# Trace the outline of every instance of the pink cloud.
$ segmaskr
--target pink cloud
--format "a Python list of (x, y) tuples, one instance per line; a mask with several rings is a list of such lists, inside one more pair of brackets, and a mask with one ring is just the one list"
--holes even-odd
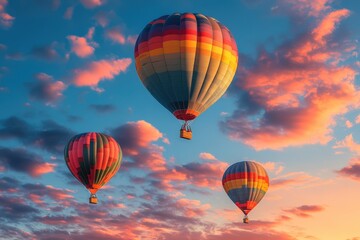
[(95, 18), (95, 19), (100, 26), (105, 27), (109, 24), (109, 17), (113, 17), (114, 13), (112, 12), (105, 12), (101, 11), (97, 13), (94, 18)]
[[(296, 240), (297, 238), (288, 233), (275, 230), (274, 228), (276, 224), (269, 222), (259, 222), (251, 221), (249, 225), (243, 226), (241, 222), (233, 223), (234, 226), (236, 224), (237, 226), (218, 229), (217, 233), (210, 233), (206, 234), (206, 240), (215, 240), (219, 239), (234, 240), (244, 239), (249, 240), (258, 240), (262, 239), (271, 240)], [(239, 226), (242, 226), (246, 229), (240, 229)]]
[(360, 124), (360, 116), (359, 114), (356, 118), (355, 122), (358, 124)]
[(74, 9), (73, 5), (72, 7), (68, 7), (65, 12), (64, 15), (64, 19), (70, 20), (71, 18), (72, 20)]
[(47, 173), (54, 172), (56, 165), (51, 163), (43, 162), (41, 157), (35, 154), (28, 152), (23, 149), (18, 149), (4, 148), (0, 147), (0, 166), (7, 170), (13, 170), (19, 172), (25, 173), (33, 177), (38, 177), (42, 175)]
[(28, 196), (31, 201), (36, 204), (40, 206), (45, 206), (45, 203), (43, 199), (42, 200), (42, 196), (35, 194), (30, 193)]
[(163, 143), (168, 144), (170, 144), (170, 140), (168, 138), (164, 137), (163, 136), (163, 141), (162, 139)]
[(115, 29), (111, 29), (107, 31), (106, 34), (107, 37), (115, 42), (119, 43), (120, 44), (125, 44), (126, 40), (125, 36), (119, 31)]
[(316, 43), (320, 44), (321, 45), (325, 45), (327, 42), (325, 38), (334, 32), (335, 28), (336, 25), (344, 18), (349, 16), (350, 12), (349, 10), (345, 9), (340, 9), (342, 10), (338, 10), (331, 12), (327, 15), (325, 17), (320, 23), (312, 32), (313, 37)]
[(106, 31), (106, 37), (110, 39), (114, 42), (120, 44), (124, 44), (129, 43), (134, 45), (137, 39), (137, 35), (133, 36), (127, 36), (127, 37), (124, 35), (119, 27), (115, 27), (117, 28), (113, 28)]
[[(214, 159), (210, 162), (200, 162), (202, 163), (193, 162), (183, 165), (170, 166), (166, 163), (166, 159), (163, 155), (164, 147), (153, 144), (153, 143), (163, 138), (163, 134), (156, 128), (146, 121), (141, 120), (136, 122), (130, 122), (113, 130), (111, 135), (118, 141), (123, 151), (124, 155), (131, 158), (133, 162), (124, 162), (123, 167), (136, 167), (146, 169), (151, 171), (149, 175), (152, 179), (157, 180), (153, 183), (159, 188), (166, 191), (173, 191), (180, 188), (183, 188), (183, 183), (190, 183), (191, 186), (214, 189), (220, 189), (221, 185), (221, 181), (220, 180), (229, 163), (222, 162)], [(200, 155), (209, 159), (212, 155), (208, 153)]]
[(0, 12), (6, 11), (5, 10), (5, 8), (8, 3), (8, 1), (6, 0), (0, 0)]
[(6, 4), (7, 6), (8, 2), (7, 0), (0, 0), (0, 26), (6, 28), (7, 28), (11, 27), (15, 18), (9, 14), (5, 12)]
[(83, 5), (84, 7), (89, 8), (93, 8), (98, 7), (102, 5), (104, 5), (105, 1), (106, 0), (80, 0), (80, 1)]
[(206, 187), (211, 189), (215, 189), (221, 187), (221, 182), (220, 180), (224, 172), (228, 166), (228, 163), (219, 161), (215, 162), (203, 163), (189, 163), (177, 168), (178, 171), (183, 173), (187, 175), (187, 178), (189, 182), (199, 187)]
[(63, 96), (62, 92), (66, 89), (66, 85), (61, 81), (54, 81), (52, 76), (49, 75), (45, 73), (38, 73), (35, 77), (37, 81), (29, 84), (30, 92), (30, 97), (37, 100), (44, 101), (48, 104), (48, 105), (53, 103)]
[(96, 49), (89, 44), (91, 43), (88, 43), (86, 38), (84, 37), (80, 37), (72, 35), (70, 35), (66, 38), (70, 41), (71, 45), (71, 51), (75, 53), (78, 57), (84, 58), (89, 56), (93, 54), (95, 50)]
[(137, 167), (146, 168), (155, 171), (164, 170), (166, 163), (165, 159), (163, 155), (164, 148), (156, 145), (152, 143), (161, 139), (163, 135), (159, 130), (149, 123), (143, 120), (135, 122), (129, 122), (113, 130), (112, 134), (119, 143), (122, 149), (124, 154), (132, 158), (133, 162), (124, 163), (124, 167)]
[(81, 223), (82, 221), (81, 217), (77, 216), (45, 216), (38, 219), (41, 223), (53, 226), (57, 226), (72, 225)]
[(91, 38), (92, 40), (95, 32), (95, 27), (90, 27), (92, 28), (89, 28), (87, 35), (86, 33), (86, 38), (91, 40)]
[(347, 128), (350, 128), (354, 125), (348, 120), (346, 120), (345, 124)]
[(0, 12), (0, 26), (2, 26), (6, 28), (8, 28), (12, 26), (13, 20), (16, 19), (9, 14), (4, 12)]
[(296, 216), (303, 218), (306, 218), (311, 217), (311, 214), (314, 213), (320, 212), (325, 210), (326, 209), (322, 206), (318, 205), (301, 205), (303, 206), (293, 208), (291, 209), (284, 210), (284, 212), (289, 213)]
[(38, 167), (32, 170), (31, 175), (37, 177), (47, 173), (54, 172), (57, 165), (56, 164), (48, 163), (43, 163), (36, 166)]
[(27, 198), (29, 199), (35, 204), (42, 207), (49, 207), (49, 201), (46, 200), (46, 198), (49, 198), (56, 202), (61, 203), (62, 206), (66, 206), (68, 207), (72, 205), (74, 197), (71, 195), (72, 191), (67, 189), (63, 189), (54, 187), (55, 186), (50, 185), (36, 184), (28, 183), (23, 185), (24, 191), (26, 195), (27, 193)]
[(315, 177), (314, 177), (303, 172), (291, 172), (278, 177), (276, 177), (271, 179), (270, 184), (271, 187), (268, 189), (271, 191), (283, 188), (298, 186), (303, 186), (310, 187), (319, 184), (319, 178)]
[(263, 162), (263, 167), (269, 172), (273, 172), (277, 175), (281, 173), (283, 171), (284, 167), (278, 163), (274, 162), (265, 162), (264, 164)]
[(348, 166), (345, 167), (337, 171), (336, 172), (340, 175), (344, 177), (348, 177), (349, 178), (358, 181), (360, 181), (360, 158), (354, 158), (349, 162)]
[(99, 83), (104, 80), (111, 80), (121, 72), (125, 72), (131, 63), (131, 58), (125, 58), (123, 59), (119, 59), (103, 60), (91, 62), (86, 68), (80, 69), (74, 69), (74, 75), (71, 81), (77, 86), (88, 86), (96, 88)]
[(203, 188), (216, 189), (218, 190), (222, 188), (221, 179), (224, 172), (228, 166), (228, 163), (219, 161), (214, 161), (204, 163), (204, 162), (201, 163), (193, 162), (183, 165), (179, 165), (172, 168), (168, 166), (162, 171), (157, 171), (153, 172), (150, 176), (160, 180), (162, 184), (163, 189), (167, 191), (171, 191), (175, 188), (170, 183), (172, 182), (184, 184), (188, 183), (192, 186)]
[[(299, 0), (295, 1), (289, 0), (278, 0), (279, 2), (280, 3), (286, 5), (290, 5), (292, 11), (297, 13), (298, 14), (307, 16), (316, 17), (322, 14), (331, 8), (330, 7), (329, 4), (334, 0)], [(287, 6), (286, 9), (288, 9)]]
[(360, 153), (360, 144), (354, 141), (352, 134), (350, 134), (346, 136), (344, 140), (336, 142), (336, 145), (333, 147), (334, 149), (343, 148), (349, 149), (350, 151), (355, 153), (359, 155)]
[(163, 135), (159, 130), (149, 123), (143, 120), (140, 120), (136, 122), (129, 122), (121, 127), (115, 130), (115, 133), (123, 144), (122, 143), (124, 153), (130, 155), (137, 154), (139, 148), (146, 147), (153, 142), (159, 140)]
[(135, 197), (135, 196), (131, 194), (127, 194), (126, 197), (129, 199), (134, 199)]
[(203, 152), (199, 154), (199, 158), (201, 159), (208, 160), (217, 160), (217, 158), (210, 153), (204, 152)]
[(177, 200), (176, 206), (177, 204), (178, 208), (179, 209), (183, 209), (183, 212), (184, 216), (192, 218), (195, 217), (200, 217), (205, 215), (207, 210), (211, 208), (211, 205), (209, 204), (200, 204), (202, 203), (198, 200), (194, 200), (184, 198)]
[(138, 37), (138, 35), (129, 35), (131, 36), (127, 36), (127, 42), (133, 45), (135, 45), (136, 41)]
[[(239, 108), (219, 126), (232, 139), (241, 141), (251, 146), (257, 150), (270, 149), (280, 149), (290, 146), (299, 146), (307, 144), (327, 144), (332, 138), (332, 127), (336, 125), (335, 117), (346, 113), (358, 104), (359, 98), (354, 82), (357, 73), (351, 66), (339, 65), (339, 62), (351, 55), (347, 49), (354, 49), (345, 43), (332, 43), (330, 37), (338, 23), (350, 13), (344, 9), (331, 12), (323, 17), (317, 26), (304, 35), (282, 45), (271, 54), (264, 51), (259, 54), (256, 65), (252, 69), (239, 68), (237, 85), (239, 92)], [(238, 90), (234, 89), (233, 94)]]

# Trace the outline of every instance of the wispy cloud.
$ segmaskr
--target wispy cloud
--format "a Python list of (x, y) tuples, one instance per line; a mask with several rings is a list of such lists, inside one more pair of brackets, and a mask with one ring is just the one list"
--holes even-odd
[(7, 169), (27, 174), (33, 177), (38, 177), (44, 174), (49, 173), (54, 171), (56, 164), (48, 163), (43, 160), (41, 156), (31, 153), (23, 149), (16, 149), (0, 147), (0, 164)]
[(360, 181), (360, 160), (359, 158), (355, 158), (351, 160), (348, 165), (339, 170), (335, 171), (340, 175), (357, 181)]
[(114, 111), (117, 108), (114, 105), (110, 104), (92, 104), (91, 103), (90, 108), (98, 112), (99, 113), (106, 113)]
[(110, 39), (114, 42), (120, 44), (124, 44), (129, 43), (134, 45), (136, 41), (137, 37), (138, 36), (125, 36), (123, 32), (120, 27), (113, 27), (115, 28), (108, 29), (106, 32), (106, 37)]
[(287, 0), (277, 0), (278, 4), (280, 4), (281, 8), (284, 7), (280, 10), (285, 10), (289, 11), (289, 8), (294, 13), (301, 16), (316, 17), (317, 17), (323, 14), (327, 11), (331, 9), (330, 5), (329, 4), (334, 1), (332, 0), (299, 0), (295, 1)]
[(8, 1), (6, 0), (1, 0), (0, 3), (0, 27), (1, 27), (6, 29), (11, 27), (15, 19), (16, 18), (10, 15), (10, 14), (6, 12), (6, 7), (8, 3)]
[(94, 8), (104, 5), (106, 1), (104, 0), (80, 0), (80, 1), (83, 5), (84, 7), (89, 8)]
[(71, 81), (74, 85), (79, 86), (88, 86), (92, 88), (97, 91), (103, 91), (103, 89), (98, 88), (98, 85), (101, 81), (114, 79), (116, 76), (122, 72), (125, 72), (131, 63), (131, 58), (125, 58), (123, 59), (116, 59), (104, 60), (94, 61), (90, 63), (85, 67), (81, 69), (74, 69), (74, 74)]
[(320, 205), (303, 205), (301, 206), (289, 209), (283, 210), (286, 214), (287, 213), (303, 218), (307, 218), (313, 216), (310, 214), (320, 212), (325, 210), (325, 207)]
[(58, 56), (58, 54), (54, 47), (54, 44), (52, 44), (50, 45), (36, 46), (31, 50), (31, 54), (36, 57), (42, 59), (49, 60), (53, 60), (57, 58)]
[(115, 14), (113, 11), (106, 12), (102, 11), (100, 11), (96, 13), (95, 17), (94, 17), (96, 21), (101, 27), (105, 27), (108, 26), (109, 23), (111, 18), (113, 18)]
[(97, 43), (93, 41), (92, 40), (93, 35), (95, 30), (94, 28), (90, 28), (86, 36), (85, 37), (81, 37), (73, 35), (66, 36), (68, 37), (66, 38), (70, 41), (71, 45), (71, 51), (76, 55), (81, 58), (85, 58), (88, 57), (94, 53), (95, 49), (96, 46), (97, 48)]
[(0, 140), (4, 140), (13, 139), (17, 140), (26, 146), (33, 146), (51, 153), (58, 154), (62, 154), (63, 152), (64, 146), (67, 142), (75, 133), (69, 129), (64, 126), (62, 126), (51, 120), (47, 120), (42, 122), (41, 126), (34, 126), (23, 120), (17, 117), (13, 116), (0, 121)]
[(37, 100), (44, 101), (47, 105), (52, 104), (57, 101), (57, 100), (63, 96), (63, 92), (66, 88), (66, 85), (61, 81), (54, 81), (53, 77), (45, 73), (39, 73), (35, 75), (36, 82), (34, 82), (28, 83), (29, 91), (30, 98)]
[(357, 72), (350, 66), (344, 66), (338, 62), (349, 57), (354, 49), (352, 44), (340, 39), (333, 40), (332, 36), (338, 23), (351, 14), (347, 9), (341, 9), (327, 13), (320, 19), (317, 25), (306, 33), (290, 41), (283, 44), (271, 53), (261, 50), (254, 66), (248, 69), (240, 68), (237, 77), (236, 87), (231, 91), (238, 96), (238, 108), (232, 115), (220, 124), (222, 130), (232, 139), (241, 141), (258, 150), (267, 149), (280, 149), (290, 146), (299, 146), (307, 144), (327, 144), (332, 138), (332, 127), (336, 124), (335, 117), (347, 113), (360, 100), (354, 82)]
[(290, 172), (271, 179), (270, 184), (271, 187), (268, 189), (271, 191), (276, 190), (282, 188), (287, 188), (296, 186), (301, 187), (299, 186), (306, 187), (310, 187), (315, 186), (322, 183), (319, 182), (319, 178), (317, 177), (312, 176), (304, 172)]
[(69, 7), (68, 7), (65, 12), (63, 17), (65, 18), (63, 19), (71, 20), (73, 16), (74, 8), (73, 6)]
[(162, 153), (164, 149), (160, 146), (151, 143), (157, 141), (163, 137), (163, 134), (159, 130), (149, 123), (143, 120), (135, 122), (129, 122), (112, 130), (111, 135), (118, 141), (122, 148), (124, 154), (132, 158), (133, 162), (124, 162), (123, 167), (130, 167), (147, 168), (151, 170), (161, 170), (165, 169), (165, 159)]
[(350, 134), (346, 136), (344, 140), (335, 142), (337, 143), (332, 147), (335, 149), (344, 148), (349, 150), (354, 153), (358, 155), (360, 155), (360, 144), (355, 141), (352, 134)]
[(213, 155), (211, 153), (205, 152), (203, 152), (199, 154), (199, 158), (201, 159), (208, 160), (217, 160), (217, 158)]

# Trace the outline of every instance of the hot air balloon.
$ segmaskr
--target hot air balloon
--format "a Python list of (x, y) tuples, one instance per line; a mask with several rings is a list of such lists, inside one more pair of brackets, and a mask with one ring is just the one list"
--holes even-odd
[(269, 185), (269, 179), (266, 170), (258, 163), (251, 161), (244, 161), (233, 164), (229, 167), (225, 172), (223, 176), (222, 183), (225, 191), (230, 198), (236, 205), (245, 215), (243, 221), (245, 224), (249, 221), (247, 216), (252, 209), (259, 203), (266, 193), (268, 189)]
[(97, 202), (96, 192), (112, 178), (116, 174), (120, 167), (122, 158), (122, 152), (118, 143), (110, 136), (101, 133), (91, 132), (90, 132), (77, 135), (72, 138), (65, 147), (64, 152), (64, 158), (68, 168), (75, 178), (87, 188), (91, 194), (89, 199), (89, 203), (96, 204)]
[(134, 52), (137, 72), (143, 84), (156, 100), (172, 113), (178, 119), (184, 121), (180, 131), (180, 137), (190, 140), (193, 136), (188, 122), (197, 117), (219, 99), (225, 92), (232, 81), (237, 68), (238, 58), (237, 46), (235, 40), (229, 30), (214, 18), (205, 16), (201, 14), (185, 13), (175, 13), (170, 15), (166, 15), (152, 21), (142, 30), (137, 39)]

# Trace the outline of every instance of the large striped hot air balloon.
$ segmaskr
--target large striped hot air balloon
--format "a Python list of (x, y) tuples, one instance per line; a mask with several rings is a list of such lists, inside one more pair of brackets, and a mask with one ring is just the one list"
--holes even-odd
[(91, 193), (89, 200), (89, 203), (96, 204), (97, 202), (96, 192), (114, 176), (120, 168), (122, 157), (122, 152), (118, 143), (111, 137), (101, 133), (90, 132), (77, 135), (72, 138), (65, 147), (64, 154), (65, 161), (70, 171), (76, 179), (84, 185)]
[(248, 223), (248, 213), (259, 203), (266, 193), (268, 189), (269, 185), (269, 179), (266, 171), (261, 164), (251, 161), (244, 161), (233, 164), (229, 167), (225, 172), (223, 176), (222, 183), (225, 191), (230, 198), (236, 205), (245, 215), (244, 220), (243, 218), (244, 223)]
[(214, 18), (205, 16), (201, 14), (183, 13), (176, 13), (163, 16), (150, 22), (139, 35), (135, 47), (135, 56), (137, 72), (142, 82), (155, 99), (159, 102), (177, 118), (184, 121), (180, 136), (187, 139), (191, 139), (191, 131), (188, 126), (188, 121), (193, 120), (219, 99), (224, 94), (231, 82), (237, 69), (238, 57), (236, 42), (229, 30)]

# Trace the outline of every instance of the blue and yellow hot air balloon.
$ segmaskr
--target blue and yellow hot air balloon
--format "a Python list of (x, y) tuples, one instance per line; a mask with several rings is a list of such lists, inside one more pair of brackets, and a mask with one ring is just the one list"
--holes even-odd
[(180, 136), (187, 139), (191, 139), (191, 131), (188, 125), (188, 121), (193, 120), (219, 99), (225, 92), (231, 83), (236, 71), (238, 62), (238, 55), (236, 42), (229, 30), (214, 18), (205, 16), (201, 14), (185, 13), (175, 13), (170, 15), (166, 15), (152, 21), (147, 25), (140, 34), (135, 45), (135, 56), (137, 72), (142, 82), (155, 99), (167, 109), (178, 119), (184, 121)]
[(266, 193), (268, 189), (269, 185), (269, 178), (266, 171), (261, 164), (251, 161), (243, 161), (234, 164), (228, 167), (223, 176), (222, 183), (225, 191), (230, 198), (236, 205), (245, 215), (243, 222), (246, 223), (249, 221), (247, 216), (250, 211), (259, 203)]

